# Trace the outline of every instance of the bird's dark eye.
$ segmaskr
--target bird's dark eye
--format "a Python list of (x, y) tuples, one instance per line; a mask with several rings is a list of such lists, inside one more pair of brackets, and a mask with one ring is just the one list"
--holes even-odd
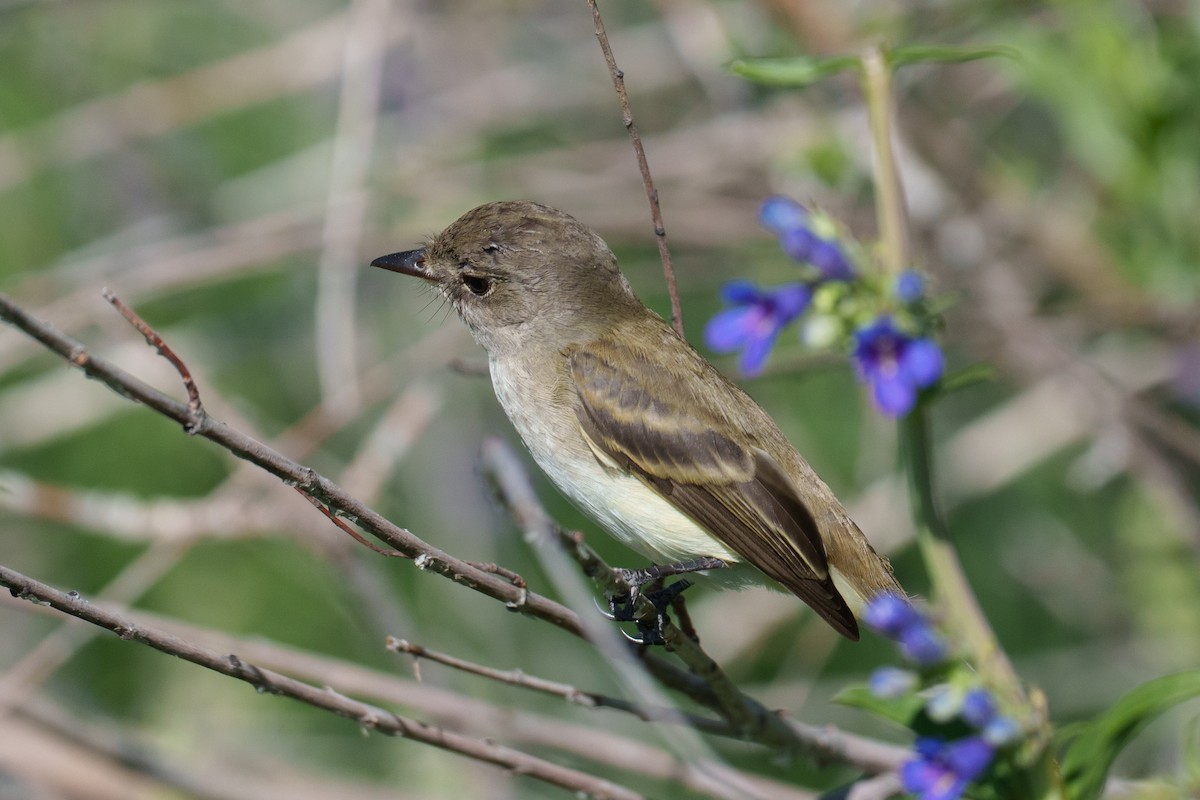
[(463, 274), (462, 279), (463, 283), (469, 291), (478, 296), (482, 296), (488, 293), (492, 286), (492, 282), (489, 278), (479, 275)]

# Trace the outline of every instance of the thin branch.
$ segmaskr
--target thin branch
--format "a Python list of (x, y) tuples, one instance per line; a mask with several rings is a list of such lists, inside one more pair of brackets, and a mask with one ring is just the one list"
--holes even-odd
[(385, 51), (390, 32), (388, 0), (357, 0), (351, 4), (347, 30), (343, 41), (337, 124), (326, 201), (321, 253), (318, 261), (314, 336), (318, 378), (323, 405), (341, 406), (345, 411), (357, 410), (361, 401), (358, 383), (355, 301), (358, 271), (355, 258), (362, 236), (368, 196), (365, 187), (377, 130)]
[[(236, 456), (253, 463), (292, 486), (301, 488), (368, 532), (414, 560), (419, 568), (434, 572), (516, 608), (523, 613), (551, 623), (577, 636), (585, 637), (576, 612), (545, 597), (519, 589), (501, 577), (487, 573), (425, 542), (407, 530), (395, 525), (321, 474), (286, 457), (255, 439), (231, 428), (213, 417), (204, 415), (193, 433), (220, 445)], [(29, 314), (4, 294), (0, 293), (0, 318), (18, 328), (83, 371), (85, 375), (100, 381), (118, 393), (186, 426), (194, 422), (190, 409), (184, 404), (157, 390), (103, 358), (90, 353), (84, 345)]]
[(388, 557), (407, 557), (405, 553), (392, 549), (383, 548), (371, 542), (358, 532), (352, 529), (349, 525), (339, 518), (326, 506), (319, 500), (299, 487), (293, 487), (297, 492), (336, 526), (360, 544), (381, 555)]
[[(338, 686), (341, 693), (406, 707), (443, 726), (481, 737), (503, 735), (506, 740), (532, 748), (556, 751), (612, 769), (679, 784), (703, 795), (726, 800), (731, 779), (748, 782), (760, 788), (762, 796), (777, 800), (814, 800), (813, 794), (765, 777), (740, 773), (726, 777), (731, 768), (712, 762), (688, 763), (645, 741), (605, 731), (593, 724), (582, 725), (510, 707), (501, 706), (439, 687), (383, 673), (343, 660), (280, 644), (259, 637), (245, 638), (149, 612), (109, 607), (140, 624), (150, 625), (220, 652), (237, 652), (260, 666), (280, 670), (314, 685)], [(0, 592), (0, 611), (6, 606), (34, 613), (59, 613), (49, 608), (21, 603)], [(18, 710), (26, 712), (30, 703), (22, 702)]]
[(685, 339), (682, 317), (682, 311), (674, 271), (666, 241), (666, 232), (662, 218), (657, 189), (654, 185), (643, 146), (634, 119), (624, 82), (624, 73), (618, 68), (611, 49), (596, 0), (588, 0), (594, 23), (594, 29), (617, 92), (623, 123), (629, 133), (647, 195), (658, 248), (671, 304), (672, 324), (680, 337)]
[(187, 366), (183, 361), (165, 341), (160, 334), (110, 290), (106, 288), (102, 290), (102, 296), (146, 339), (147, 343), (151, 346), (177, 370), (188, 397), (188, 409), (195, 419), (193, 424), (185, 426), (185, 431), (193, 435), (204, 412), (197, 386)]
[(248, 683), (260, 692), (286, 696), (355, 721), (366, 729), (414, 740), (504, 768), (572, 791), (615, 800), (637, 800), (643, 796), (627, 788), (577, 770), (566, 768), (517, 750), (485, 740), (472, 738), (352, 699), (327, 688), (322, 689), (242, 660), (235, 655), (223, 655), (151, 627), (140, 625), (92, 604), (75, 593), (66, 593), (0, 565), (0, 584), (8, 588), (17, 597), (44, 604), (115, 633), (123, 639), (136, 641), (222, 674)]
[(415, 659), (425, 659), (458, 670), (509, 685), (561, 698), (571, 703), (588, 708), (607, 708), (627, 712), (645, 721), (679, 723), (709, 733), (726, 736), (737, 736), (732, 727), (720, 721), (685, 713), (673, 708), (652, 707), (633, 703), (623, 699), (579, 689), (575, 686), (530, 675), (522, 670), (499, 670), (442, 653), (393, 637), (388, 637), (384, 646), (390, 651), (410, 655)]

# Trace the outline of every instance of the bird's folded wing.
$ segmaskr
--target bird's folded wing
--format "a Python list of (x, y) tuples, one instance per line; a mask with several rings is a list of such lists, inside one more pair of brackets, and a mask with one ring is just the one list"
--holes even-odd
[[(576, 413), (591, 445), (648, 484), (688, 517), (765, 574), (787, 587), (821, 614), (835, 629), (856, 640), (858, 628), (851, 612), (831, 581), (821, 536), (812, 515), (774, 459), (734, 431), (722, 432), (713, 405), (682, 393), (666, 394), (645, 387), (664, 384), (653, 361), (633, 352), (616, 353), (629, 346), (602, 341), (569, 353), (569, 372), (579, 399)], [(730, 390), (721, 382), (708, 388), (717, 392)]]

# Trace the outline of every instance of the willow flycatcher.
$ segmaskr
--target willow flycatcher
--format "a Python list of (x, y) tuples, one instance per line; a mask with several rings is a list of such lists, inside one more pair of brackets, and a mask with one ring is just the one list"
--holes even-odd
[(726, 378), (635, 296), (606, 243), (593, 231), (564, 212), (525, 200), (489, 203), (469, 211), (422, 248), (381, 257), (371, 265), (428, 280), (441, 291), (488, 354), (494, 393), (537, 463), (564, 494), (623, 543), (661, 565), (700, 565), (726, 584), (764, 583), (792, 591), (844, 636), (859, 638), (854, 612), (878, 593), (904, 594), (887, 561), (876, 552), (830, 490), (756, 402)]

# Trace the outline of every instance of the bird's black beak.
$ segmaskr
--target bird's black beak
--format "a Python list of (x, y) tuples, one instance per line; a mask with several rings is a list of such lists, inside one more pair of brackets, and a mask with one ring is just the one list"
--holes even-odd
[(438, 281), (425, 268), (425, 248), (419, 248), (414, 250), (399, 252), (377, 258), (371, 262), (371, 266), (377, 267), (391, 271), (420, 278), (433, 282)]

